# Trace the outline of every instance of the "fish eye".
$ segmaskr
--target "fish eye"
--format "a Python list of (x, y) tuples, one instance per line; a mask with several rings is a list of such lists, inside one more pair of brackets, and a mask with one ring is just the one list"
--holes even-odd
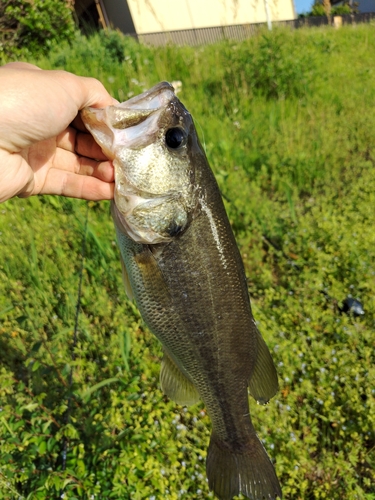
[(170, 148), (173, 149), (177, 149), (186, 144), (187, 137), (185, 131), (178, 127), (177, 127), (169, 129), (166, 133), (165, 138), (166, 145)]

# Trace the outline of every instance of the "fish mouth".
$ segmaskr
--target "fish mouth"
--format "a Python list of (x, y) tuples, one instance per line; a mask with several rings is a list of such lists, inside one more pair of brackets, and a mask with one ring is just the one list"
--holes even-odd
[(116, 157), (116, 153), (119, 148), (136, 149), (144, 147), (153, 142), (159, 128), (158, 125), (160, 115), (169, 103), (175, 99), (174, 88), (169, 82), (160, 82), (149, 90), (122, 103), (104, 108), (95, 108), (89, 107), (82, 110), (81, 115), (83, 122), (96, 141), (101, 147), (108, 158), (112, 160)]

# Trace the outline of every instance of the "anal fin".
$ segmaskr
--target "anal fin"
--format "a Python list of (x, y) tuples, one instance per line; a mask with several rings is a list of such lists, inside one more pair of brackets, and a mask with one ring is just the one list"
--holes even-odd
[(260, 404), (265, 404), (278, 392), (278, 379), (275, 366), (268, 348), (257, 328), (257, 357), (255, 365), (249, 384), (249, 391), (252, 397)]
[(161, 366), (160, 377), (160, 382), (161, 388), (165, 395), (166, 395), (178, 404), (185, 406), (191, 406), (200, 400), (199, 395), (193, 384), (190, 381), (181, 371), (176, 364), (164, 350), (164, 355)]

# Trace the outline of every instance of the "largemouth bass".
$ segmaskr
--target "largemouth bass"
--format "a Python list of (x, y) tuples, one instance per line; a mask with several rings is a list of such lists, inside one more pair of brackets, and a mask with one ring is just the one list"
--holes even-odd
[(281, 490), (273, 466), (252, 425), (249, 410), (248, 391), (261, 404), (268, 402), (278, 389), (277, 374), (269, 351), (257, 328), (252, 315), (244, 268), (224, 207), (218, 187), (196, 133), (192, 117), (175, 95), (171, 84), (162, 82), (148, 91), (121, 104), (101, 109), (87, 108), (81, 113), (84, 123), (115, 167), (115, 193), (112, 212), (121, 254), (125, 287), (130, 298), (134, 298), (146, 324), (162, 343), (164, 352), (160, 376), (161, 387), (165, 394), (180, 405), (190, 405), (202, 398), (212, 422), (212, 433), (207, 455), (206, 468), (209, 486), (221, 500), (229, 500), (240, 493), (253, 500), (281, 498)]

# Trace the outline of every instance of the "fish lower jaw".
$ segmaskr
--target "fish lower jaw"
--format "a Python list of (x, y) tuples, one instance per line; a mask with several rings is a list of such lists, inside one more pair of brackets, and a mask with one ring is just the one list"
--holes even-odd
[(114, 200), (118, 214), (117, 219), (124, 232), (136, 243), (151, 245), (170, 242), (175, 237), (183, 232), (189, 223), (190, 217), (189, 213), (190, 207), (183, 195), (179, 192), (167, 192), (163, 194), (152, 194), (139, 191), (131, 186), (129, 183), (122, 180), (116, 184)]
[(136, 208), (150, 201), (151, 197), (149, 198), (143, 193), (138, 193), (130, 187), (121, 183), (116, 185), (114, 197), (117, 208), (120, 212), (125, 218), (129, 217)]
[[(131, 222), (133, 210), (135, 206), (139, 206), (139, 204), (132, 206), (132, 203), (127, 203), (126, 199), (122, 197), (118, 199), (115, 195), (115, 201), (113, 204), (112, 213), (115, 223), (115, 225), (131, 239), (135, 242), (140, 244), (151, 245), (169, 242), (171, 238), (166, 237), (149, 228), (143, 228), (134, 223)], [(138, 198), (144, 203), (148, 201), (142, 198)]]

